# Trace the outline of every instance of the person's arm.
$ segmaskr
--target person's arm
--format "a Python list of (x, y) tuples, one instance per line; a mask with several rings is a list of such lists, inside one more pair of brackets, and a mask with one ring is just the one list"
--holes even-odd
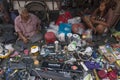
[(17, 32), (19, 36), (23, 41), (25, 43), (29, 42), (28, 41), (28, 39), (21, 33), (23, 32)]
[(93, 24), (95, 23), (96, 13), (97, 15), (98, 7), (92, 14), (90, 19)]
[(17, 35), (21, 38), (19, 39), (22, 39), (25, 44), (26, 42), (27, 44), (28, 40), (23, 34), (21, 30), (18, 22), (16, 18), (15, 21), (15, 31), (19, 34)]
[(90, 21), (91, 29), (93, 29), (96, 34), (96, 30), (94, 26), (95, 22), (94, 23), (95, 20), (98, 9), (98, 7), (92, 14), (90, 18)]
[(106, 22), (102, 21), (95, 20), (94, 23), (100, 24), (104, 26), (109, 26)]
[(102, 21), (99, 21), (94, 19), (94, 23), (100, 24), (104, 26), (109, 27), (111, 26), (111, 22), (113, 17), (113, 13), (112, 9), (110, 9), (107, 14), (108, 14), (108, 16), (106, 22)]
[(90, 20), (90, 16), (84, 16), (83, 20), (87, 25), (88, 27), (94, 31), (95, 34), (96, 32), (95, 27), (93, 25), (92, 21)]
[(93, 24), (100, 24), (104, 26), (108, 26), (107, 22), (96, 20), (94, 16), (93, 18), (92, 16), (91, 21)]
[(107, 21), (106, 21), (108, 26), (106, 27), (111, 27), (112, 26), (112, 22), (111, 22), (113, 19), (114, 12), (111, 8), (110, 10), (109, 8), (108, 15)]

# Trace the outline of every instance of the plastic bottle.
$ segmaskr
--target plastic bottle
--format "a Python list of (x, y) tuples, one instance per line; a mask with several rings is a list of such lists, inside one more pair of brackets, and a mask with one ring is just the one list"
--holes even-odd
[(57, 41), (53, 42), (55, 43), (55, 52), (58, 52), (58, 48), (59, 44), (58, 46), (59, 42)]

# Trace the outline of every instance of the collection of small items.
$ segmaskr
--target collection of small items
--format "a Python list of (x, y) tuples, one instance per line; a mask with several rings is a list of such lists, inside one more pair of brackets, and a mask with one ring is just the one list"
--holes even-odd
[[(33, 45), (32, 47), (31, 45), (29, 49), (24, 49), (24, 50), (20, 52), (15, 50), (11, 44), (6, 45), (0, 44), (0, 55), (1, 63), (3, 62), (6, 65), (1, 64), (0, 74), (0, 79), (3, 80), (119, 80), (120, 78), (120, 44), (111, 44), (107, 43), (104, 45), (99, 45), (97, 49), (93, 46), (93, 42), (92, 31), (88, 29), (89, 30), (84, 30), (83, 24), (81, 23), (80, 22), (80, 17), (76, 17), (67, 21), (69, 22), (65, 24), (66, 20), (65, 18), (61, 23), (61, 17), (56, 21), (55, 26), (54, 23), (51, 23), (49, 28), (45, 34), (44, 36), (45, 42), (45, 44), (41, 46)], [(7, 59), (6, 64), (2, 61)], [(70, 16), (67, 18), (71, 17), (68, 13), (64, 13)], [(61, 16), (65, 15), (61, 12)], [(73, 27), (74, 25), (74, 29), (72, 29)], [(76, 30), (76, 28), (78, 29), (80, 30)], [(78, 26), (83, 26), (81, 27)]]
[[(89, 37), (86, 35), (78, 36), (80, 35), (76, 34), (68, 33), (65, 37), (65, 41), (61, 41), (53, 38), (54, 39), (46, 39), (46, 44), (41, 47), (35, 45), (30, 47), (30, 49), (25, 49), (22, 54), (23, 54), (29, 57), (33, 60), (33, 65), (38, 68), (49, 71), (49, 70), (53, 72), (55, 71), (56, 73), (56, 70), (58, 74), (63, 74), (64, 77), (65, 75), (65, 79), (69, 78), (69, 80), (71, 79), (78, 80), (118, 80), (120, 75), (119, 71), (120, 65), (120, 45), (118, 44), (111, 44), (113, 45), (108, 44), (101, 46), (99, 46), (98, 51), (95, 51), (94, 49), (89, 42), (86, 41), (91, 40), (91, 36)], [(1, 55), (0, 59), (8, 59), (9, 57), (9, 61), (13, 63), (18, 63), (22, 61), (23, 55), (16, 51), (14, 49), (11, 44), (3, 46), (1, 43), (1, 49), (0, 47)], [(45, 77), (48, 79), (49, 79), (49, 77)], [(39, 55), (40, 57), (40, 58), (38, 57)], [(79, 75), (82, 74), (82, 76)], [(42, 77), (46, 78), (43, 76), (42, 76)], [(36, 78), (32, 79), (34, 80)], [(15, 71), (17, 70), (16, 68)], [(10, 79), (5, 79), (8, 80)], [(16, 71), (15, 73), (17, 73)], [(54, 80), (54, 78), (52, 79)], [(4, 48), (6, 49), (3, 49)], [(3, 51), (4, 50), (6, 51)]]

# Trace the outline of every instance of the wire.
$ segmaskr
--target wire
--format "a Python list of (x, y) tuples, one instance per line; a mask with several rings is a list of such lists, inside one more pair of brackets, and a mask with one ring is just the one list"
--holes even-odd
[[(80, 60), (81, 59), (83, 61), (90, 61), (91, 57), (90, 57), (86, 60), (81, 58), (79, 54), (77, 52), (77, 54)], [(80, 53), (82, 53), (81, 51)]]
[(32, 69), (38, 76), (41, 80), (43, 80), (41, 76), (38, 72), (37, 70), (33, 69)]

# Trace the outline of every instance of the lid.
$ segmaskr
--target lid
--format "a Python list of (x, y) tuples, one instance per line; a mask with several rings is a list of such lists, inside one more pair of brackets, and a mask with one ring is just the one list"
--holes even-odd
[(31, 53), (35, 53), (39, 51), (39, 47), (37, 46), (32, 46), (31, 49)]

